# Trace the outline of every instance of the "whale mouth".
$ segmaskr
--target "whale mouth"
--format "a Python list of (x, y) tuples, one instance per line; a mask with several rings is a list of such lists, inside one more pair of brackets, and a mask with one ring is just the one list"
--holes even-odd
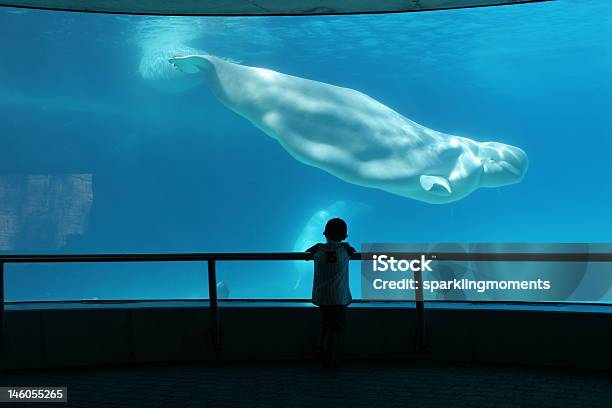
[(522, 176), (522, 171), (517, 167), (519, 166), (514, 165), (507, 161), (503, 160), (497, 160), (489, 158), (485, 158), (480, 160), (487, 171), (491, 171), (495, 169), (499, 169), (500, 168), (518, 177)]
[(508, 161), (504, 160), (497, 160), (489, 158), (480, 159), (486, 174), (498, 174), (498, 177), (502, 178), (521, 179), (523, 176), (524, 172), (520, 166), (512, 164)]
[(522, 177), (522, 172), (520, 169), (506, 161), (502, 161), (498, 163), (502, 168), (509, 172), (517, 177)]

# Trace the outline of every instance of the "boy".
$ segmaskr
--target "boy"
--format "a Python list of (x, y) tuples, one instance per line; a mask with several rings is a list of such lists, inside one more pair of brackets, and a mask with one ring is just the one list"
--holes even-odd
[(336, 353), (338, 334), (346, 328), (347, 305), (351, 303), (352, 299), (349, 286), (349, 259), (357, 251), (347, 243), (341, 241), (347, 238), (347, 225), (341, 218), (333, 218), (327, 222), (323, 235), (327, 238), (327, 243), (318, 243), (305, 251), (313, 254), (314, 266), (314, 277), (312, 297), (313, 303), (319, 307), (321, 312), (321, 329), (320, 346), (323, 358), (323, 364), (325, 368), (334, 368), (338, 365)]

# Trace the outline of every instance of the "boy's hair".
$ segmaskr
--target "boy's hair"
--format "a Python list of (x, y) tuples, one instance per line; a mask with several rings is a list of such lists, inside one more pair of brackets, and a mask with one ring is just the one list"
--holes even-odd
[(345, 221), (339, 218), (334, 218), (329, 220), (326, 224), (323, 234), (327, 239), (337, 241), (341, 241), (347, 238), (347, 226)]

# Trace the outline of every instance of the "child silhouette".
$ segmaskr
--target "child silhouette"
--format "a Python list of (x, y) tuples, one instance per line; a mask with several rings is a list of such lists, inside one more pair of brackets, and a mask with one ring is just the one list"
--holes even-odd
[(347, 238), (347, 225), (341, 218), (333, 218), (327, 222), (323, 234), (326, 238), (326, 243), (318, 243), (305, 251), (312, 253), (314, 264), (314, 276), (312, 296), (313, 303), (319, 307), (321, 312), (321, 326), (320, 347), (323, 359), (323, 367), (328, 368), (335, 368), (338, 364), (336, 352), (339, 333), (346, 329), (347, 307), (352, 301), (349, 285), (349, 260), (356, 250), (347, 243), (342, 241)]

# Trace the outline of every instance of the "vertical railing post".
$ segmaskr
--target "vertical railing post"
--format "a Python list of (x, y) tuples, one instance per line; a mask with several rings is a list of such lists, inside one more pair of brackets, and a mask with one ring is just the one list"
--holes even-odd
[(4, 283), (4, 262), (0, 262), (0, 354), (4, 354), (6, 350), (5, 337), (5, 306)]
[(219, 327), (218, 304), (217, 290), (216, 269), (216, 263), (215, 259), (208, 259), (208, 274), (209, 296), (210, 320), (211, 340), (214, 351), (218, 351), (220, 344)]
[(414, 271), (414, 279), (416, 282), (415, 292), (416, 314), (416, 348), (417, 352), (424, 352), (426, 348), (425, 313), (424, 306), (424, 299), (423, 288), (422, 273), (420, 269)]

